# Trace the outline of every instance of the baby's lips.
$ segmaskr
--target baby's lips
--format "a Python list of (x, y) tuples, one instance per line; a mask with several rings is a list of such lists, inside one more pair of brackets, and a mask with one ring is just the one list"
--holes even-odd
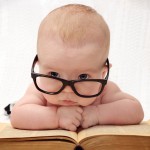
[(69, 100), (63, 100), (63, 103), (67, 105), (76, 105), (77, 103), (73, 101)]

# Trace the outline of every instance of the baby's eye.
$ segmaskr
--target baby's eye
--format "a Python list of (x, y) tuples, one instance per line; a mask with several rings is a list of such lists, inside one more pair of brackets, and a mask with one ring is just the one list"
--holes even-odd
[(81, 74), (81, 76), (80, 74), (78, 78), (81, 80), (84, 80), (89, 78), (90, 77), (86, 74)]
[(50, 74), (49, 72), (50, 76), (54, 77), (58, 77), (56, 78), (60, 77), (59, 73), (55, 72), (50, 72)]

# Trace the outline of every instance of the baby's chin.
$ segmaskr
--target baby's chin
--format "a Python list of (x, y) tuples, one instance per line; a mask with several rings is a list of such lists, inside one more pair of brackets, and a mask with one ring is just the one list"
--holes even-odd
[(62, 106), (69, 106), (67, 107), (72, 106), (77, 106), (82, 107), (89, 106), (85, 104), (84, 105), (82, 104), (77, 103), (77, 102), (68, 101), (64, 101), (59, 103), (54, 103), (51, 105)]
[(64, 100), (62, 101), (57, 105), (62, 106), (76, 106), (85, 107), (93, 104), (93, 100), (92, 102), (87, 102), (89, 103), (85, 102), (87, 103), (82, 102), (84, 103), (80, 103), (68, 100)]

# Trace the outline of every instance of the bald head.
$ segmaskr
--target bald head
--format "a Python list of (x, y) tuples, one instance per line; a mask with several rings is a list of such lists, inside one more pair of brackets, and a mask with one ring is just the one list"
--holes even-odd
[(66, 5), (56, 9), (49, 13), (44, 19), (41, 24), (39, 29), (38, 40), (38, 49), (41, 42), (41, 39), (45, 38), (49, 38), (58, 37), (62, 40), (62, 42), (68, 46), (74, 46), (78, 47), (83, 45), (87, 42), (92, 42), (99, 41), (101, 46), (103, 46), (106, 51), (108, 52), (110, 39), (109, 30), (107, 25), (101, 15), (96, 12), (95, 10), (90, 7), (84, 5), (76, 4), (69, 4), (71, 5)]

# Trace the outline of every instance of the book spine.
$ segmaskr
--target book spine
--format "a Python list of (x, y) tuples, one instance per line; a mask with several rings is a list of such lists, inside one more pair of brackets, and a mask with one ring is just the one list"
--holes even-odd
[(85, 150), (79, 145), (78, 145), (73, 149), (76, 150)]

